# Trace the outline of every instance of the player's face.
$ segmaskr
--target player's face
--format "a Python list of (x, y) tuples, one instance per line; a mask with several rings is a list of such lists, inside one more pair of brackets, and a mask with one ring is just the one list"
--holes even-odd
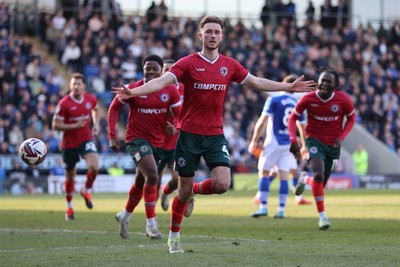
[(162, 70), (160, 64), (156, 61), (146, 61), (146, 62), (143, 67), (144, 71), (144, 77), (146, 81), (147, 82), (153, 79), (157, 78), (161, 76), (161, 72)]
[(223, 36), (222, 29), (220, 25), (216, 23), (208, 23), (206, 24), (205, 24), (204, 28), (200, 29), (199, 36), (203, 43), (203, 47), (209, 50), (213, 50), (218, 49), (222, 40)]
[(332, 94), (334, 90), (335, 86), (335, 78), (333, 74), (325, 72), (323, 72), (319, 77), (317, 86), (319, 91), (318, 92), (319, 96), (323, 99), (328, 99)]
[(175, 64), (171, 63), (164, 63), (163, 68), (162, 74), (163, 73), (164, 74), (171, 69), (171, 67)]
[(85, 90), (85, 84), (82, 79), (78, 78), (72, 78), (70, 81), (70, 89), (74, 98), (79, 99), (81, 98)]

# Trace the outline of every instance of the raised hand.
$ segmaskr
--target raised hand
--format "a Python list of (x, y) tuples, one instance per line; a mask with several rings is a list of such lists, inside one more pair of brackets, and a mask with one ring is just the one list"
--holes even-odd
[(295, 80), (292, 84), (291, 90), (289, 91), (298, 92), (307, 92), (315, 90), (316, 86), (316, 83), (312, 80), (307, 81), (303, 81), (304, 77), (304, 75), (302, 75), (302, 76)]
[(121, 87), (113, 87), (111, 88), (111, 92), (117, 95), (118, 98), (123, 100), (128, 99), (133, 97), (133, 95), (131, 91), (127, 86), (122, 83), (121, 82)]

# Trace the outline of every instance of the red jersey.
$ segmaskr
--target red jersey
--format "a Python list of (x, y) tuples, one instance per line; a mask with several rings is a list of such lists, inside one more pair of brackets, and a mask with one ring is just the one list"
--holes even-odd
[(62, 148), (76, 148), (84, 142), (94, 139), (90, 128), (91, 114), (93, 110), (97, 104), (97, 100), (95, 96), (91, 94), (85, 92), (81, 100), (74, 99), (71, 94), (64, 96), (59, 102), (56, 108), (54, 116), (56, 116), (56, 119), (61, 120), (66, 124), (70, 124), (75, 123), (80, 120), (86, 120), (86, 124), (84, 127), (75, 129), (67, 130), (63, 132)]
[(339, 137), (343, 130), (343, 120), (344, 116), (355, 116), (355, 109), (349, 96), (343, 92), (335, 90), (331, 97), (326, 100), (321, 99), (316, 91), (310, 92), (304, 95), (299, 101), (293, 111), (296, 115), (300, 116), (307, 109), (307, 116), (306, 137), (308, 138), (313, 137), (328, 145), (332, 146), (336, 143), (336, 139)]
[[(179, 132), (178, 129), (174, 135), (169, 135), (167, 134), (165, 138), (165, 143), (163, 149), (166, 150), (174, 150), (176, 146), (177, 139), (178, 139)], [(180, 82), (176, 84), (176, 89), (177, 87), (180, 97), (181, 101), (183, 104), (184, 86), (181, 82)], [(178, 123), (178, 118), (170, 116), (169, 115), (168, 121), (172, 123), (176, 128)]]
[(249, 76), (249, 72), (238, 62), (232, 58), (219, 54), (215, 60), (211, 61), (205, 57), (200, 53), (196, 53), (185, 57), (176, 62), (169, 71), (177, 81), (183, 82), (185, 89), (184, 102), (178, 124), (178, 128), (184, 131), (196, 134), (205, 135), (212, 135), (223, 134), (223, 129), (222, 125), (223, 119), (223, 110), (225, 98), (231, 82), (244, 83)]
[[(113, 100), (110, 106), (108, 115), (109, 135), (110, 138), (116, 138), (116, 131), (115, 129), (119, 111), (125, 104), (129, 104), (129, 110), (128, 121), (126, 129), (126, 143), (138, 138), (142, 138), (146, 140), (155, 147), (162, 148), (164, 144), (166, 132), (166, 123), (170, 108), (180, 107), (181, 103), (179, 93), (174, 85), (169, 85), (161, 90), (147, 95), (135, 97), (124, 101), (120, 100), (116, 97)], [(137, 82), (129, 84), (130, 89), (143, 85), (143, 79)]]

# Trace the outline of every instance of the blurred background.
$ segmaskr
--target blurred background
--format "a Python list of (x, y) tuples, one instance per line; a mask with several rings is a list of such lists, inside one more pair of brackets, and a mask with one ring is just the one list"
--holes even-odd
[[(312, 0), (308, 1), (260, 0), (213, 1), (169, 0), (162, 1), (80, 0), (18, 0), (8, 1), (2, 0), (0, 7), (0, 193), (58, 192), (63, 175), (55, 178), (56, 168), (62, 168), (60, 149), (61, 133), (52, 131), (51, 122), (56, 102), (68, 92), (68, 76), (74, 71), (82, 72), (88, 79), (88, 91), (96, 95), (102, 106), (101, 125), (104, 130), (96, 140), (100, 155), (101, 178), (95, 191), (108, 190), (116, 191), (128, 188), (136, 170), (132, 160), (125, 152), (115, 153), (109, 149), (107, 137), (107, 109), (113, 97), (109, 88), (122, 82), (128, 83), (142, 78), (141, 59), (148, 54), (156, 54), (163, 58), (177, 59), (202, 49), (197, 36), (197, 25), (203, 15), (218, 15), (224, 20), (225, 39), (221, 47), (221, 53), (235, 58), (254, 75), (278, 81), (288, 74), (304, 74), (307, 79), (317, 79), (319, 67), (331, 67), (339, 73), (340, 89), (349, 94), (357, 110), (357, 124), (343, 145), (341, 158), (332, 180), (331, 188), (400, 188), (400, 82), (399, 78), (400, 30), (400, 2), (395, 0)], [(256, 121), (268, 96), (233, 83), (227, 95), (224, 114), (224, 129), (231, 153), (233, 174), (244, 173), (256, 173), (258, 155), (248, 154), (247, 147)], [(21, 162), (17, 154), (19, 144), (28, 137), (37, 137), (46, 142), (49, 152), (46, 162), (35, 168), (30, 168)], [(107, 170), (116, 164), (127, 172), (122, 179), (111, 178)], [(120, 116), (118, 135), (124, 141), (124, 130), (127, 114), (127, 109)], [(366, 172), (360, 169), (356, 152), (362, 150), (369, 154), (368, 161), (362, 163)], [(207, 177), (208, 168), (203, 165), (196, 179)], [(86, 167), (83, 160), (78, 165), (78, 172), (83, 173)]]

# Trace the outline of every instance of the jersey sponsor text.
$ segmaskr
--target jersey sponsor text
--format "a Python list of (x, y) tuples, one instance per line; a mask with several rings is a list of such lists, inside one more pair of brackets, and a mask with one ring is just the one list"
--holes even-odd
[(194, 87), (195, 89), (210, 90), (222, 91), (226, 90), (226, 84), (210, 84), (194, 83)]

